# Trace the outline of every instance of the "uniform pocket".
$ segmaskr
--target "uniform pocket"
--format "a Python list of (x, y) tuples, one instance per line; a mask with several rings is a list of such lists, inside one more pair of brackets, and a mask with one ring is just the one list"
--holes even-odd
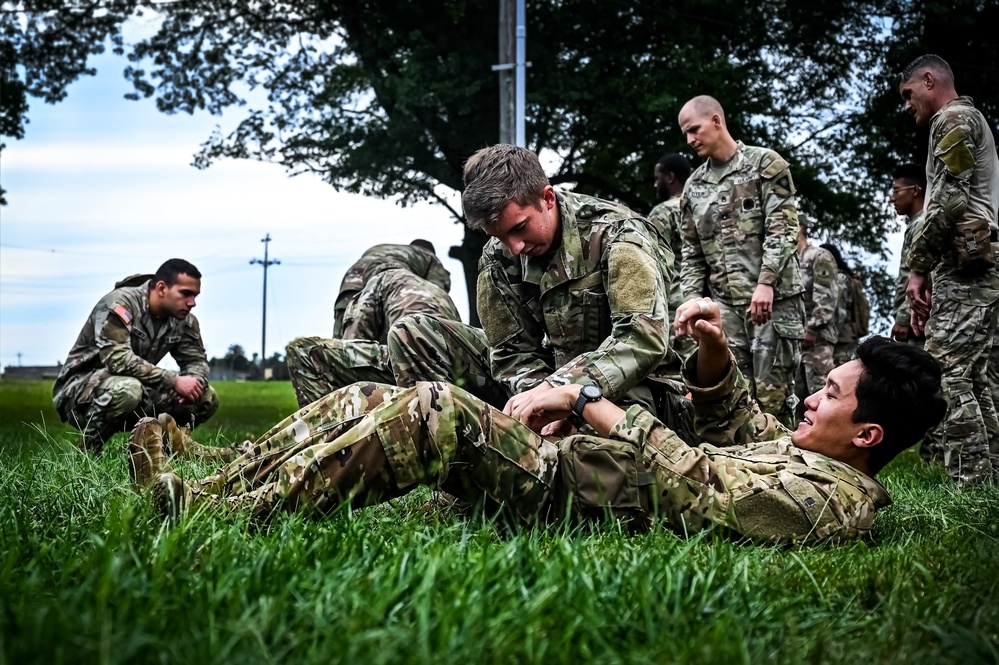
[(647, 525), (649, 517), (648, 506), (648, 486), (654, 485), (654, 476), (645, 472), (639, 460), (637, 448), (631, 443), (581, 435), (571, 437), (563, 443), (559, 466), (559, 476), (563, 491), (565, 516), (575, 521), (586, 519), (599, 520), (609, 515), (622, 520), (634, 527)]

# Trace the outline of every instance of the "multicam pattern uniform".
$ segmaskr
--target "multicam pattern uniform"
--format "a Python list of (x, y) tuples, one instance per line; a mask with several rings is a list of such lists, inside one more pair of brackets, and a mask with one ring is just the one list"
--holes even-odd
[(443, 266), (438, 258), (430, 251), (414, 245), (380, 244), (367, 249), (362, 255), (347, 271), (341, 283), (334, 307), (335, 317), (333, 337), (342, 339), (345, 325), (343, 320), (348, 304), (362, 289), (367, 281), (382, 270), (397, 269), (404, 269), (435, 284), (446, 292), (450, 291), (450, 274)]
[(835, 319), (835, 324), (838, 335), (834, 351), (834, 366), (846, 363), (853, 359), (858, 345), (859, 339), (855, 331), (854, 320), (854, 298), (852, 283), (855, 278), (844, 270), (837, 268), (836, 278), (838, 295)]
[(386, 341), (388, 328), (402, 316), (415, 313), (430, 314), (458, 322), (460, 316), (450, 296), (439, 286), (404, 269), (392, 268), (376, 273), (348, 305), (343, 320), (343, 339), (328, 339), (316, 337), (298, 338), (287, 345), (286, 354), (289, 371), (299, 404), (303, 406), (336, 389), (358, 381), (391, 383), (394, 379)]
[[(641, 488), (643, 508), (634, 505), (634, 494), (614, 491), (604, 507), (646, 510), (686, 535), (717, 526), (754, 541), (775, 542), (843, 541), (869, 535), (876, 510), (891, 503), (882, 485), (846, 464), (794, 447), (786, 430), (751, 400), (748, 383), (734, 364), (720, 385), (705, 389), (691, 388), (697, 411), (696, 425), (706, 444), (692, 448), (641, 406), (630, 406), (606, 439), (577, 435), (558, 440), (544, 438), (460, 388), (441, 383), (421, 382), (407, 389), (375, 384), (356, 384), (337, 391), (290, 416), (258, 440), (245, 455), (214, 475), (193, 484), (195, 504), (250, 510), (263, 521), (277, 510), (307, 509), (317, 516), (328, 514), (343, 500), (360, 507), (401, 495), (422, 483), (438, 487), (471, 504), (499, 506), (505, 515), (530, 523), (549, 520), (565, 513), (596, 488)], [(602, 464), (600, 455), (580, 456), (580, 452), (626, 451), (611, 464)], [(564, 472), (572, 464), (575, 476)]]
[(654, 378), (668, 373), (668, 286), (672, 279), (673, 256), (642, 217), (622, 205), (571, 192), (557, 192), (561, 223), (561, 245), (548, 257), (513, 256), (499, 240), (491, 239), (482, 253), (477, 286), (477, 307), (484, 331), (419, 317), (406, 317), (389, 332), (389, 347), (398, 385), (411, 385), (420, 380), (448, 381), (465, 380), (465, 388), (495, 406), (502, 406), (509, 397), (532, 388), (546, 380), (555, 385), (578, 383), (599, 385), (606, 398), (623, 404), (640, 403), (654, 410), (669, 401), (670, 387)]
[[(678, 195), (658, 204), (649, 212), (648, 220), (657, 230), (661, 239), (674, 255), (674, 278), (669, 285), (668, 292), (669, 312), (674, 316), (679, 307), (684, 301), (679, 278), (682, 240), (681, 235), (681, 217), (682, 197)], [(673, 326), (669, 326), (670, 341), (673, 351), (684, 359), (696, 348), (696, 343), (689, 337), (676, 338)]]
[(910, 324), (911, 312), (906, 295), (906, 289), (910, 273), (909, 269), (906, 263), (906, 258), (913, 239), (920, 230), (924, 220), (924, 211), (920, 211), (908, 219), (900, 255), (900, 261), (893, 303), (893, 322), (897, 324), (908, 328), (907, 343), (922, 347), (925, 341), (925, 336), (915, 336)]
[[(741, 370), (751, 381), (755, 396), (764, 410), (790, 424), (795, 400), (793, 387), (800, 360), (804, 318), (801, 277), (795, 254), (798, 230), (795, 190), (787, 162), (774, 151), (738, 143), (738, 151), (727, 164), (714, 168), (708, 161), (696, 169), (687, 182), (683, 193), (681, 287), (685, 298), (710, 296), (720, 304), (725, 330)], [(756, 327), (749, 318), (748, 308), (757, 285), (771, 285), (774, 290), (773, 314), (770, 322)]]
[[(63, 422), (69, 422), (82, 431), (86, 448), (98, 452), (113, 434), (130, 429), (143, 415), (154, 417), (163, 412), (169, 413), (182, 425), (202, 423), (210, 418), (218, 408), (217, 396), (208, 383), (209, 368), (197, 318), (191, 313), (183, 321), (172, 317), (156, 319), (149, 310), (148, 284), (153, 275), (134, 275), (117, 283), (114, 290), (103, 297), (93, 309), (70, 351), (53, 387), (54, 404)], [(197, 404), (181, 404), (173, 386), (180, 375), (195, 376), (206, 390)], [(169, 352), (180, 368), (180, 374), (156, 366)]]
[(821, 389), (827, 375), (836, 365), (834, 361), (834, 351), (838, 336), (836, 317), (839, 295), (837, 277), (838, 267), (834, 257), (825, 249), (809, 244), (800, 256), (801, 275), (804, 291), (804, 301), (806, 317), (805, 330), (814, 334), (816, 341), (811, 349), (803, 350), (798, 390), (799, 397), (803, 398)]
[[(999, 451), (999, 426), (989, 384), (987, 366), (999, 319), (999, 272), (994, 268), (979, 277), (966, 276), (959, 273), (951, 240), (955, 223), (961, 220), (988, 219), (994, 233), (999, 202), (999, 167), (994, 140), (987, 122), (968, 97), (960, 97), (943, 106), (931, 119), (927, 175), (928, 188), (924, 223), (912, 241), (906, 262), (911, 270), (932, 276), (932, 305), (926, 328), (925, 349), (941, 362), (944, 370), (943, 388), (949, 404), (940, 447), (925, 451), (925, 456), (942, 461), (951, 477), (959, 484), (983, 482), (991, 477), (993, 470), (988, 451)], [(994, 253), (999, 256), (999, 245), (993, 243)]]

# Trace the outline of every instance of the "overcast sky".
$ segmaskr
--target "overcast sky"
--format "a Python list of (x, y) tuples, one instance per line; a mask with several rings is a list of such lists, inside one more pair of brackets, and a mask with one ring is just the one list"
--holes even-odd
[(270, 258), (282, 261), (268, 270), (267, 355), (280, 351), (294, 336), (331, 334), (333, 321), (333, 299), (346, 268), (369, 246), (381, 242), (407, 243), (417, 236), (431, 240), (452, 277), (451, 295), (467, 321), (467, 298), (460, 263), (447, 257), (448, 247), (460, 242), (462, 231), (443, 207), (427, 205), (402, 208), (389, 201), (336, 192), (317, 177), (305, 174), (291, 178), (278, 166), (246, 161), (223, 161), (201, 172), (190, 165), (192, 156), (218, 123), (225, 132), (238, 122), (238, 112), (220, 119), (207, 114), (167, 116), (156, 111), (152, 100), (126, 101), (122, 96), (132, 88), (120, 75), (127, 61), (109, 54), (92, 60), (99, 73), (71, 85), (67, 99), (53, 106), (32, 98), (25, 140), (6, 140), (0, 177), (9, 205), (0, 208), (0, 365), (23, 365), (50, 364), (63, 360), (96, 301), (125, 275), (153, 271), (166, 259), (178, 256), (192, 261), (203, 273), (202, 294), (195, 309), (209, 356), (222, 356), (231, 343), (242, 344), (249, 354), (261, 351), (262, 267), (248, 261), (265, 256), (261, 239), (270, 233)]

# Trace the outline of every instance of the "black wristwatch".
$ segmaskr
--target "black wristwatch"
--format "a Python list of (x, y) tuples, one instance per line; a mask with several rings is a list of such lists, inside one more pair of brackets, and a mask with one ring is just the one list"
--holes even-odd
[(585, 422), (583, 415), (583, 408), (589, 403), (602, 399), (602, 391), (598, 386), (592, 385), (584, 385), (581, 389), (578, 397), (572, 409), (572, 419), (575, 426), (580, 428)]

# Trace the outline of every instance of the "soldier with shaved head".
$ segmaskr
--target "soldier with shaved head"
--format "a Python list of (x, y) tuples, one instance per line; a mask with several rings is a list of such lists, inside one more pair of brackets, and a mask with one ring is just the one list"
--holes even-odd
[(774, 150), (746, 145), (730, 136), (720, 102), (704, 94), (688, 101), (682, 108), (677, 119), (690, 147), (706, 161), (689, 177), (683, 193), (681, 282), (684, 298), (709, 296), (718, 302), (724, 316), (726, 331), (741, 371), (750, 379), (753, 394), (764, 410), (791, 425), (795, 401), (794, 380), (801, 358), (801, 343), (804, 336), (803, 288), (796, 256), (798, 224), (795, 190), (788, 163)]
[(911, 311), (910, 325), (915, 332), (925, 331), (925, 349), (944, 365), (943, 387), (950, 407), (943, 423), (943, 441), (928, 454), (945, 465), (950, 476), (959, 486), (989, 481), (999, 465), (999, 423), (988, 380), (989, 358), (999, 322), (999, 277), (995, 257), (999, 251), (997, 225), (999, 206), (999, 162), (992, 130), (971, 99), (957, 94), (953, 72), (947, 62), (935, 55), (924, 55), (911, 62), (895, 81), (906, 111), (912, 115), (917, 125), (930, 127), (926, 175), (927, 188), (923, 223), (912, 239), (906, 258), (910, 272), (906, 292)]

